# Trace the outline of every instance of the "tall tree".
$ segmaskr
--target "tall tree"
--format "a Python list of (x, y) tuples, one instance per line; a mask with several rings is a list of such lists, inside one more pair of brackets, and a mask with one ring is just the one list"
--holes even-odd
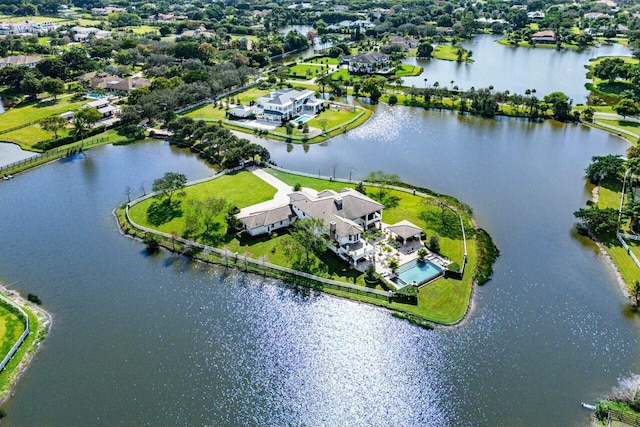
[(171, 205), (171, 201), (174, 194), (181, 192), (184, 188), (187, 181), (186, 175), (173, 172), (166, 172), (164, 176), (155, 180), (152, 185), (152, 191), (157, 193), (157, 197), (166, 197), (169, 205)]
[(186, 202), (187, 206), (187, 212), (185, 218), (185, 234), (190, 235), (194, 235), (198, 234), (202, 237), (206, 236), (215, 229), (219, 213), (223, 211), (227, 203), (226, 199), (213, 196), (203, 199), (190, 199)]
[(309, 272), (315, 263), (315, 256), (319, 255), (325, 251), (329, 243), (321, 219), (312, 218), (296, 221), (290, 231), (289, 236), (285, 237), (283, 245), (285, 254), (292, 259), (293, 268)]
[(54, 138), (57, 139), (58, 137), (58, 132), (65, 127), (68, 123), (68, 121), (62, 117), (58, 115), (54, 115), (47, 117), (43, 118), (40, 122), (41, 127), (47, 131), (54, 132)]
[(593, 183), (597, 183), (610, 178), (617, 179), (624, 171), (624, 159), (619, 155), (608, 155), (604, 156), (592, 156), (592, 162), (585, 170), (587, 178)]
[(64, 83), (61, 79), (48, 77), (45, 77), (41, 82), (41, 87), (42, 91), (46, 92), (53, 96), (57, 102), (57, 96), (63, 93), (65, 88)]

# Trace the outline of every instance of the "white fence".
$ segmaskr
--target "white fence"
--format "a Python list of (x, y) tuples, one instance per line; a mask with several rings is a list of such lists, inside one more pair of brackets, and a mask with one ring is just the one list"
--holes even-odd
[(640, 241), (640, 236), (632, 235), (624, 233), (616, 233), (617, 237), (619, 241), (627, 252), (636, 265), (640, 268), (640, 261), (629, 247), (627, 243), (626, 243), (624, 239), (634, 240), (636, 241)]
[(5, 303), (16, 309), (20, 315), (22, 315), (24, 319), (25, 330), (11, 348), (7, 354), (4, 358), (0, 363), (0, 371), (3, 370), (27, 337), (29, 333), (29, 319), (27, 313), (19, 306), (9, 299), (0, 294), (0, 300)]

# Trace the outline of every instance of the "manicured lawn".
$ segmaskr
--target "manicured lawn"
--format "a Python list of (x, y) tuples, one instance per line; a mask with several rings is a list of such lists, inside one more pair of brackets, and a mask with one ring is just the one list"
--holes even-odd
[(432, 56), (437, 59), (453, 61), (457, 61), (457, 49), (450, 45), (438, 45), (434, 46), (434, 50)]
[(410, 65), (402, 64), (401, 64), (396, 68), (395, 75), (396, 76), (418, 76), (423, 71), (422, 67)]
[(233, 96), (234, 99), (239, 97), (241, 104), (248, 105), (252, 101), (256, 101), (260, 97), (270, 93), (270, 91), (266, 89), (261, 89), (254, 87), (245, 91)]
[(294, 78), (311, 79), (315, 77), (325, 71), (329, 70), (323, 66), (319, 65), (301, 64), (297, 64), (289, 68), (289, 76)]
[(134, 26), (124, 27), (117, 29), (127, 32), (132, 32), (137, 35), (146, 34), (150, 33), (153, 34), (159, 34), (159, 27), (157, 27), (146, 25), (142, 25), (138, 26)]
[(640, 137), (640, 123), (638, 122), (623, 120), (612, 120), (596, 118), (595, 120), (600, 123), (606, 124), (635, 134)]
[[(162, 203), (157, 199), (153, 198), (145, 200), (130, 209), (130, 214), (133, 220), (139, 224), (148, 227), (152, 227), (167, 233), (175, 233), (182, 235), (184, 228), (186, 212), (188, 208), (187, 200), (194, 198), (204, 199), (211, 196), (222, 197), (231, 205), (241, 208), (272, 199), (277, 190), (249, 172), (244, 171), (234, 174), (226, 175), (214, 180), (185, 188), (186, 196), (174, 198), (172, 202), (174, 215), (171, 220), (161, 224), (155, 225), (149, 222), (148, 211), (152, 205)], [(218, 216), (217, 221), (223, 226), (218, 235), (223, 236), (227, 230), (224, 221), (226, 210)]]
[(331, 76), (331, 80), (338, 81), (336, 80), (341, 80), (344, 82), (348, 82), (352, 77), (354, 82), (360, 81), (363, 77), (362, 76), (354, 75), (350, 74), (349, 70), (345, 68), (340, 68), (340, 69), (334, 72), (329, 76)]
[(337, 58), (333, 58), (326, 56), (322, 56), (324, 57), (315, 57), (305, 58), (300, 61), (303, 61), (309, 63), (313, 63), (329, 65), (338, 65), (339, 63), (339, 59)]
[[(0, 140), (19, 144), (24, 149), (33, 149), (34, 146), (40, 142), (49, 140), (54, 138), (54, 133), (46, 131), (36, 124), (29, 126), (10, 132), (0, 135)], [(68, 136), (71, 130), (69, 127), (58, 132), (58, 137)]]
[(329, 129), (351, 120), (359, 114), (361, 110), (357, 109), (353, 111), (349, 110), (336, 110), (330, 109), (326, 110), (307, 122), (310, 127), (314, 127), (322, 129), (322, 121), (326, 121), (325, 129)]
[(185, 116), (190, 117), (194, 119), (226, 119), (226, 109), (214, 106), (212, 103), (208, 103), (196, 108), (196, 109), (189, 111), (184, 114)]
[(88, 101), (84, 100), (72, 102), (70, 95), (65, 97), (59, 97), (57, 102), (50, 100), (27, 104), (10, 109), (2, 114), (2, 120), (0, 120), (0, 131), (22, 125), (23, 124), (36, 121), (49, 116), (63, 113), (67, 111), (78, 109)]
[(6, 355), (25, 329), (24, 325), (18, 316), (12, 312), (2, 303), (0, 306), (0, 361)]

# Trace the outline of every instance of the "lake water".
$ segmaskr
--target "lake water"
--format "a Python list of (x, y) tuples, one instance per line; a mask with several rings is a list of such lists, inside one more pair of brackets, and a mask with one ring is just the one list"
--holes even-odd
[(54, 329), (6, 405), (6, 425), (381, 425), (493, 426), (585, 425), (588, 415), (578, 404), (605, 395), (622, 375), (640, 370), (638, 317), (629, 312), (610, 265), (590, 242), (573, 234), (573, 214), (589, 197), (582, 173), (593, 155), (625, 153), (626, 143), (595, 130), (552, 122), (537, 124), (514, 120), (488, 120), (461, 115), (379, 106), (371, 122), (327, 143), (304, 148), (264, 140), (278, 165), (326, 175), (336, 167), (337, 175), (361, 178), (375, 168), (398, 174), (406, 181), (457, 196), (474, 207), (477, 222), (491, 233), (503, 253), (495, 266), (494, 279), (476, 291), (473, 310), (462, 326), (426, 331), (394, 318), (385, 310), (316, 293), (294, 290), (279, 282), (195, 264), (166, 253), (147, 257), (142, 244), (120, 235), (110, 211), (125, 200), (126, 185), (138, 192), (166, 171), (177, 171), (197, 180), (214, 172), (196, 157), (160, 142), (117, 147), (107, 146), (30, 171), (0, 185), (0, 278), (23, 293), (35, 292), (54, 315)]
[(507, 90), (517, 93), (524, 94), (527, 89), (536, 89), (539, 98), (554, 91), (562, 91), (577, 104), (586, 102), (587, 92), (584, 85), (588, 82), (584, 66), (589, 63), (589, 59), (600, 56), (621, 55), (631, 56), (628, 47), (618, 44), (604, 45), (583, 51), (567, 50), (558, 51), (547, 48), (515, 48), (495, 43), (500, 37), (491, 35), (480, 35), (462, 45), (473, 52), (474, 63), (459, 63), (452, 61), (418, 59), (414, 57), (408, 58), (403, 63), (422, 66), (424, 70), (420, 76), (412, 77), (403, 77), (403, 81), (406, 86), (424, 87), (426, 77), (428, 86), (438, 81), (441, 87), (451, 88), (454, 84), (464, 91), (471, 87), (480, 88), (492, 86), (497, 90)]

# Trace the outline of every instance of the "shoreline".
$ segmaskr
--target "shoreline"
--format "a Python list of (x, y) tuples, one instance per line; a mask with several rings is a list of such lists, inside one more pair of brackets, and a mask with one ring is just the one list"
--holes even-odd
[[(34, 360), (40, 349), (41, 344), (47, 337), (53, 325), (53, 318), (50, 313), (39, 306), (26, 300), (18, 291), (7, 288), (4, 284), (0, 283), (0, 292), (17, 304), (30, 314), (36, 317), (38, 321), (37, 329), (31, 333), (35, 334), (34, 340), (27, 344), (23, 343), (17, 351), (22, 352), (20, 360), (7, 374), (7, 386), (2, 390), (0, 390), (0, 405), (6, 402), (9, 398), (13, 396), (13, 392), (23, 374), (25, 373)], [(16, 355), (13, 356), (12, 361), (15, 359)], [(9, 368), (5, 367), (5, 370)]]

